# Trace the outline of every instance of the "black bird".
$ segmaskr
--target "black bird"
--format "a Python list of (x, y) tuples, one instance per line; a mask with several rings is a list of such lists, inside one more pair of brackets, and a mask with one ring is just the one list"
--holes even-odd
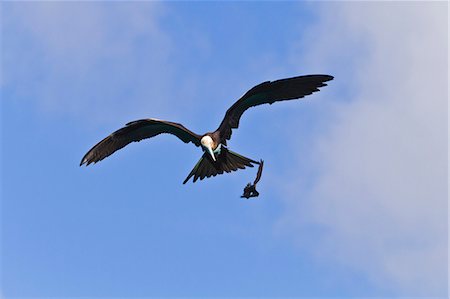
[(253, 87), (228, 109), (223, 120), (216, 131), (198, 135), (178, 123), (151, 118), (134, 121), (129, 123), (124, 127), (114, 132), (90, 149), (82, 159), (80, 165), (95, 163), (102, 160), (132, 142), (153, 137), (162, 133), (171, 133), (186, 143), (192, 142), (195, 146), (201, 146), (204, 153), (187, 177), (182, 184), (184, 184), (194, 175), (193, 182), (225, 172), (229, 172), (259, 164), (258, 162), (233, 152), (226, 147), (228, 141), (231, 137), (232, 129), (238, 128), (241, 116), (248, 108), (263, 104), (272, 104), (279, 101), (298, 99), (317, 91), (322, 87), (328, 85), (324, 82), (332, 80), (333, 76), (325, 75), (307, 75), (273, 81), (267, 81)]
[(257, 175), (253, 183), (254, 184), (248, 183), (244, 188), (243, 195), (240, 197), (248, 199), (252, 197), (257, 197), (259, 196), (259, 192), (256, 190), (256, 186), (259, 181), (261, 177), (263, 168), (264, 162), (263, 160), (260, 160)]

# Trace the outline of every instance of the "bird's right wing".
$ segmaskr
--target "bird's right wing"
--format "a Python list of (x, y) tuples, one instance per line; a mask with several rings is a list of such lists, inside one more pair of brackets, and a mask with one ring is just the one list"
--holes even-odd
[(193, 142), (196, 146), (200, 146), (200, 142), (201, 136), (194, 133), (180, 124), (172, 122), (154, 119), (143, 119), (128, 123), (126, 126), (112, 133), (112, 134), (105, 138), (88, 151), (81, 161), (80, 166), (84, 164), (88, 165), (102, 160), (130, 143), (153, 137), (160, 134), (165, 133), (173, 134), (186, 143)]

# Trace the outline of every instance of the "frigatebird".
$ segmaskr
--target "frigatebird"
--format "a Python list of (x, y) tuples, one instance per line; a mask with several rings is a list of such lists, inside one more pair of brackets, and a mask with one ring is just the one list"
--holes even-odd
[(200, 135), (195, 133), (178, 123), (151, 118), (138, 120), (127, 123), (126, 126), (114, 132), (105, 138), (88, 151), (81, 161), (80, 166), (84, 164), (88, 165), (102, 160), (130, 143), (153, 137), (163, 133), (173, 134), (186, 143), (191, 142), (204, 151), (203, 155), (184, 181), (183, 185), (194, 175), (193, 182), (228, 172), (234, 171), (260, 163), (227, 149), (227, 140), (231, 139), (232, 129), (238, 128), (241, 116), (248, 108), (264, 104), (272, 104), (279, 101), (298, 99), (317, 91), (322, 87), (328, 85), (324, 82), (332, 80), (333, 76), (325, 75), (306, 75), (272, 81), (267, 81), (255, 86), (248, 91), (226, 111), (225, 116), (217, 130)]

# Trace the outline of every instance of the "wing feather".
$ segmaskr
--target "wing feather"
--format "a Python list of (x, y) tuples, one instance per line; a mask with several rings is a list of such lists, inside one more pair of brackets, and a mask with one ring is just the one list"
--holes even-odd
[(173, 134), (186, 143), (193, 142), (196, 146), (200, 146), (200, 140), (201, 136), (194, 133), (180, 124), (172, 122), (154, 119), (143, 119), (128, 123), (126, 126), (114, 132), (105, 138), (88, 151), (81, 161), (80, 166), (84, 164), (88, 165), (102, 160), (132, 142), (137, 142), (147, 138), (153, 137), (163, 133)]
[(327, 86), (324, 82), (331, 81), (334, 77), (327, 75), (307, 75), (273, 81), (266, 81), (254, 87), (247, 92), (227, 110), (225, 116), (218, 129), (222, 140), (231, 139), (232, 129), (238, 128), (240, 119), (242, 115), (248, 108), (263, 104), (273, 104), (274, 102), (287, 100), (298, 99), (317, 91), (319, 91), (319, 87)]

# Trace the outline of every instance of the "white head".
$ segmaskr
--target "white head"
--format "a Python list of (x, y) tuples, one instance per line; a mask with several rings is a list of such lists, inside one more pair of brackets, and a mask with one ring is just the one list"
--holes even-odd
[(201, 144), (205, 151), (208, 151), (214, 161), (216, 161), (216, 159), (214, 155), (213, 150), (212, 148), (214, 144), (213, 140), (210, 136), (206, 135), (201, 138)]

